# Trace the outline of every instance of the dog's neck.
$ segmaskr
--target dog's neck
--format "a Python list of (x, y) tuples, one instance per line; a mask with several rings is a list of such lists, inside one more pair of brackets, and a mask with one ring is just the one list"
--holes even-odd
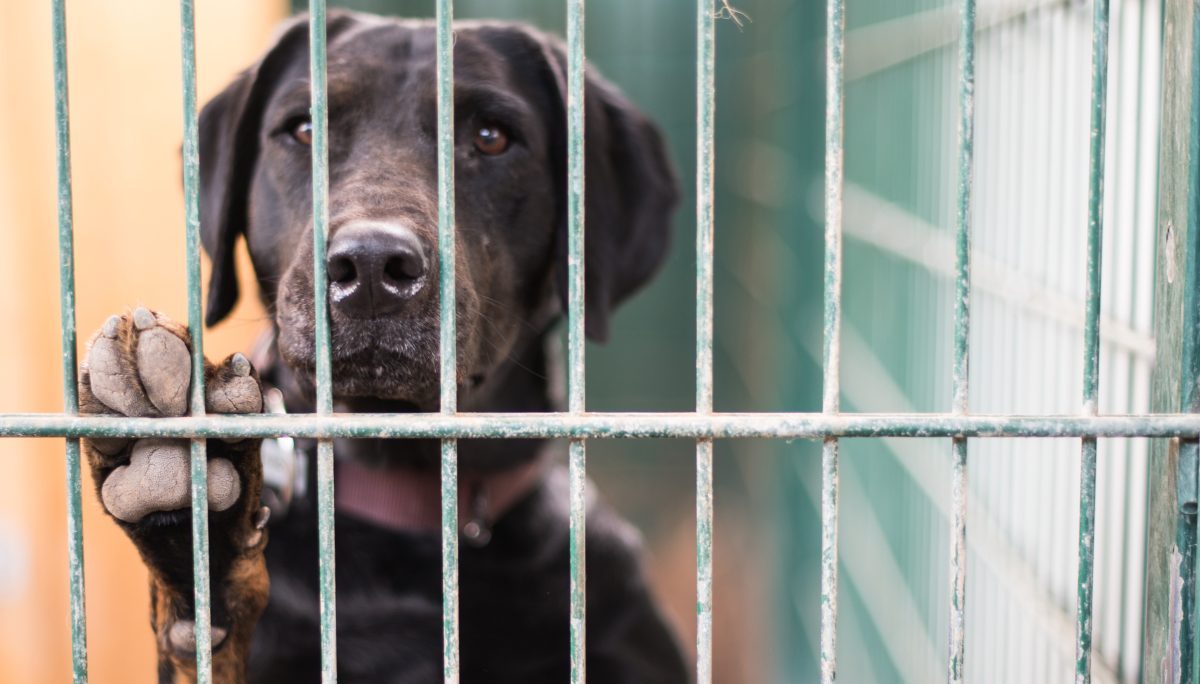
[[(418, 439), (358, 440), (335, 440), (337, 510), (394, 531), (424, 533), (441, 530), (440, 448), (438, 440)], [(466, 542), (486, 543), (491, 525), (534, 488), (542, 476), (547, 460), (546, 440), (535, 439), (467, 440), (459, 442), (459, 527)], [(562, 385), (557, 336), (548, 330), (519, 346), (519, 352), (499, 367), (483, 385), (459, 399), (464, 412), (542, 412), (555, 410), (561, 403), (551, 389)], [(281, 390), (288, 413), (312, 411), (311, 392), (292, 370), (278, 361), (270, 341), (265, 339), (255, 355), (265, 381)], [(338, 410), (353, 410), (355, 402), (340, 402)]]

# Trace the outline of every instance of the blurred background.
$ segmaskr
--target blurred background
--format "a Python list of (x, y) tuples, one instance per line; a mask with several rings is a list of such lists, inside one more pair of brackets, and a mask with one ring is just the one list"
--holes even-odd
[[(1080, 410), (1091, 2), (1073, 0), (979, 0), (971, 409), (996, 413), (1072, 413)], [(847, 61), (843, 409), (849, 411), (940, 411), (949, 410), (957, 95), (957, 4), (934, 0), (858, 0), (847, 3)], [(825, 7), (814, 0), (741, 0), (748, 24), (717, 23), (716, 409), (722, 411), (819, 411)], [(183, 315), (185, 302), (179, 148), (182, 126), (177, 6), (160, 0), (68, 3), (79, 330), (83, 341), (112, 312), (140, 304)], [(944, 678), (948, 604), (949, 440), (846, 440), (842, 469), (840, 675), (845, 682), (929, 682)], [(1078, 440), (976, 440), (971, 443), (967, 677), (980, 682), (1064, 681), (1073, 672)], [(587, 57), (663, 127), (685, 189), (671, 259), (659, 278), (616, 316), (610, 344), (588, 348), (588, 407), (593, 410), (688, 411), (694, 407), (695, 9), (689, 1), (608, 0), (587, 10)], [(718, 442), (716, 453), (715, 681), (725, 683), (817, 681), (820, 446), (805, 442)], [(15, 326), (0, 339), (0, 412), (61, 411), (50, 11), (47, 3), (0, 2), (0, 318)], [(1101, 412), (1145, 412), (1154, 347), (1151, 331), (1161, 17), (1159, 0), (1112, 0), (1101, 387)], [(62, 440), (0, 440), (0, 683), (61, 682), (70, 677)], [(592, 442), (588, 467), (603, 493), (646, 534), (654, 584), (689, 649), (694, 639), (694, 451), (689, 441)], [(1093, 676), (1097, 682), (1136, 682), (1140, 677), (1146, 465), (1142, 440), (1101, 442)], [(89, 654), (93, 682), (152, 682), (154, 662), (145, 573), (131, 546), (100, 510), (85, 476), (84, 515)], [(285, 1), (204, 0), (196, 4), (200, 100), (210, 97), (268, 46), (274, 23), (301, 7)], [(521, 19), (561, 35), (565, 10), (542, 0), (459, 0), (457, 17)], [(246, 295), (235, 314), (205, 337), (210, 357), (247, 349), (268, 321)], [(432, 17), (433, 0), (365, 0), (337, 4), (389, 14)]]

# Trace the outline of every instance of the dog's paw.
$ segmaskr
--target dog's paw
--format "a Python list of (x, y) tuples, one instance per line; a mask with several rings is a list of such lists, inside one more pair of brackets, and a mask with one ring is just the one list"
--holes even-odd
[(142, 307), (127, 315), (110, 317), (93, 340), (86, 356), (84, 370), (91, 394), (106, 407), (124, 416), (181, 416), (187, 412), (191, 373), (191, 361), (186, 329)]
[[(188, 412), (192, 370), (191, 352), (186, 328), (143, 307), (126, 315), (110, 317), (92, 341), (81, 372), (81, 410), (85, 413), (113, 413), (135, 417), (183, 416)], [(186, 510), (191, 504), (189, 443), (185, 440), (161, 439), (109, 439), (88, 441), (95, 453), (93, 464), (102, 502), (106, 510), (120, 521), (136, 525), (155, 513)], [(251, 363), (241, 354), (233, 354), (220, 365), (205, 364), (206, 411), (213, 413), (252, 413), (262, 410), (261, 385)], [(244, 460), (246, 451), (226, 448), (210, 448), (208, 466), (208, 505), (213, 512), (228, 511), (239, 499), (247, 472), (240, 472), (233, 460)], [(251, 465), (240, 463), (243, 471)]]

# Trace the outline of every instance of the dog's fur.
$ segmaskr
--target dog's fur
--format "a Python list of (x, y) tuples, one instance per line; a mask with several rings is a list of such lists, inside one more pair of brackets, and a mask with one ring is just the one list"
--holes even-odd
[[(550, 350), (566, 293), (565, 57), (557, 41), (520, 25), (465, 23), (455, 26), (457, 361), (460, 411), (553, 411)], [(426, 285), (402, 311), (387, 316), (353, 317), (331, 307), (334, 390), (338, 411), (437, 411), (439, 402), (435, 45), (433, 25), (337, 12), (329, 23), (330, 236), (357, 219), (400, 223), (416, 235), (431, 259)], [(310, 149), (290, 135), (309, 107), (307, 26), (299, 19), (286, 24), (268, 53), (204, 108), (200, 123), (202, 239), (212, 262), (207, 323), (222, 321), (239, 298), (233, 255), (239, 238), (247, 242), (276, 335), (268, 360), (254, 371), (240, 354), (206, 368), (210, 412), (260, 411), (259, 379), (282, 390), (289, 412), (312, 411), (314, 350)], [(316, 505), (312, 496), (294, 501), (286, 516), (263, 528), (259, 441), (209, 441), (209, 461), (228, 460), (242, 484), (236, 504), (210, 513), (215, 677), (218, 682), (319, 682)], [(564, 682), (569, 675), (566, 481), (553, 466), (494, 523), (488, 544), (461, 546), (461, 673), (468, 684)], [(664, 258), (677, 186), (659, 133), (614, 88), (589, 71), (586, 86), (586, 322), (588, 336), (603, 341), (613, 307), (647, 281)], [(337, 519), (338, 670), (341, 682), (441, 682), (440, 542), (436, 532), (389, 530), (339, 512)], [(689, 680), (676, 640), (650, 597), (639, 563), (637, 535), (604, 504), (591, 501), (587, 529), (587, 655), (589, 682), (605, 684), (677, 684)], [(186, 388), (188, 363), (167, 368), (147, 345), (149, 330), (162, 329), (187, 344), (185, 328), (143, 310), (113, 319), (97, 334), (80, 378), (84, 412), (167, 416), (159, 376)], [(152, 622), (159, 646), (160, 681), (195, 677), (188, 626), (193, 614), (189, 514), (185, 508), (118, 522), (131, 537), (151, 572)], [(436, 441), (342, 440), (335, 445), (338, 458), (426, 477), (437, 462)], [(461, 475), (485, 477), (538, 463), (548, 446), (537, 440), (473, 440), (460, 443)], [(121, 468), (133, 468), (130, 440), (85, 440), (97, 490), (111, 513), (114, 497), (102, 485)], [(483, 155), (472, 143), (482, 126), (500, 126), (512, 144), (502, 155)], [(235, 400), (253, 378), (254, 400)]]

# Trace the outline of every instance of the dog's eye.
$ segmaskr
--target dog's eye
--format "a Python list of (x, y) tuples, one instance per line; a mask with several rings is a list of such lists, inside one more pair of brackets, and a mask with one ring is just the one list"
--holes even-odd
[(289, 133), (294, 140), (302, 145), (309, 146), (312, 144), (313, 127), (310, 119), (305, 118), (296, 121), (290, 126)]
[(474, 144), (477, 150), (483, 154), (491, 156), (502, 154), (509, 148), (509, 138), (506, 132), (500, 127), (496, 125), (484, 125), (479, 128), (474, 139)]

